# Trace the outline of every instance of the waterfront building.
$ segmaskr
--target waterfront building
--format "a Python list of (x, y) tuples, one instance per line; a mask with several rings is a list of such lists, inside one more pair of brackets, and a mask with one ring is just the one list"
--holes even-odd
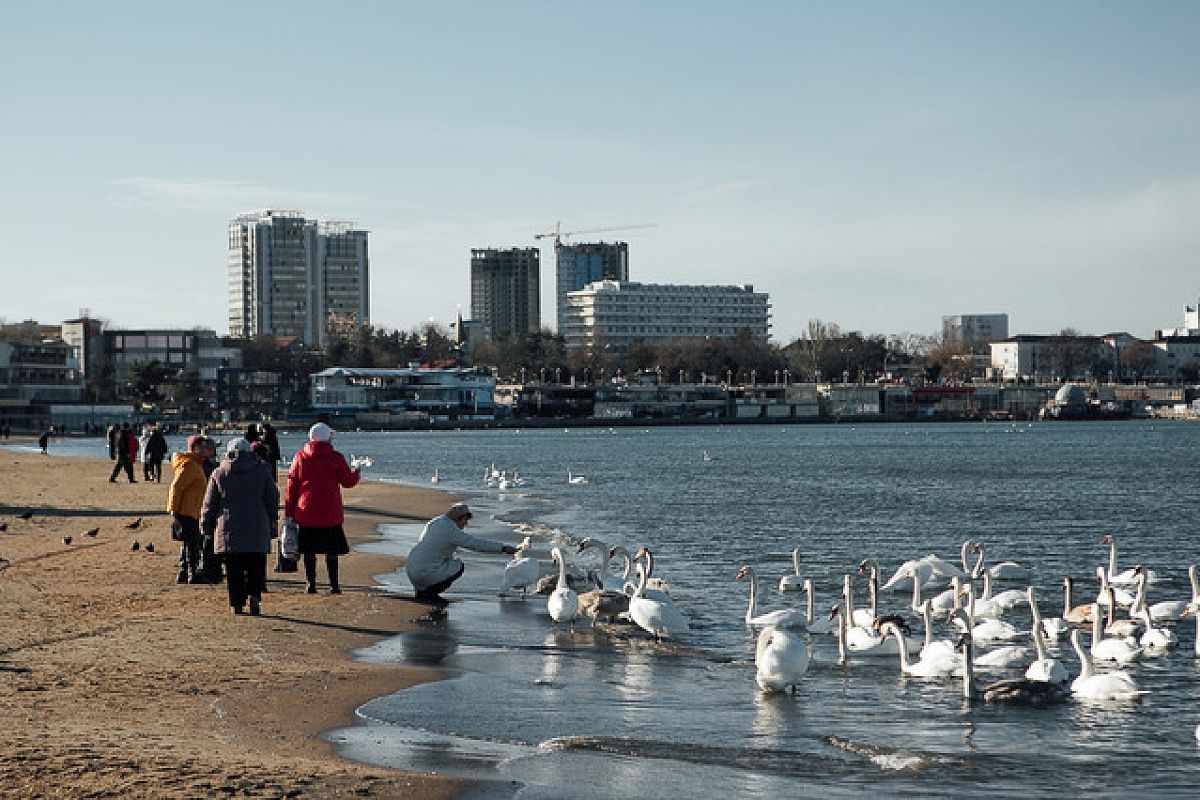
[(655, 342), (690, 339), (732, 339), (745, 330), (755, 339), (766, 340), (769, 336), (769, 294), (754, 291), (751, 285), (731, 286), (654, 284), (632, 282), (600, 281), (589, 285), (582, 290), (568, 293), (568, 306), (565, 327), (561, 332), (568, 348), (589, 348), (607, 346), (620, 350), (635, 341)]
[[(248, 419), (283, 416), (286, 412), (291, 398), (291, 393), (280, 372), (238, 367), (222, 367), (217, 370), (216, 385), (216, 395), (217, 407), (231, 419)], [(284, 453), (282, 457), (286, 460), (288, 454)]]
[(493, 417), (495, 409), (494, 393), (496, 382), (489, 370), (475, 368), (424, 368), (414, 363), (405, 369), (331, 367), (310, 377), (310, 398), (313, 411), (338, 414), (355, 414), (372, 411), (437, 419)]
[(1003, 379), (1039, 382), (1053, 382), (1089, 378), (1102, 379), (1109, 375), (1113, 367), (1113, 351), (1101, 337), (1028, 334), (1023, 334), (990, 343), (991, 369)]
[(369, 322), (369, 278), (368, 233), (349, 222), (322, 222), (305, 218), (301, 211), (268, 210), (240, 215), (230, 223), (228, 240), (229, 334), (240, 339), (263, 335), (295, 339), (309, 345), (325, 346), (333, 337), (343, 337)]
[(1001, 313), (994, 314), (971, 314), (942, 316), (943, 339), (949, 343), (958, 343), (965, 347), (968, 352), (987, 352), (989, 343), (1008, 338), (1008, 315)]
[(473, 319), (480, 323), (487, 338), (494, 339), (534, 332), (540, 328), (540, 250), (536, 248), (511, 248), (507, 249), (473, 249), (471, 253), (471, 312)]
[(1156, 358), (1154, 373), (1165, 379), (1176, 380), (1185, 375), (1194, 381), (1196, 373), (1200, 370), (1200, 302), (1196, 306), (1185, 306), (1184, 323), (1180, 328), (1158, 330), (1150, 343), (1155, 350)]
[(19, 410), (23, 413), (28, 406), (43, 406), (59, 403), (79, 403), (83, 393), (82, 375), (72, 347), (61, 340), (32, 340), (0, 339), (0, 409), (15, 413)]
[(628, 244), (624, 242), (601, 243), (557, 244), (555, 249), (556, 265), (556, 329), (560, 334), (565, 330), (568, 304), (567, 299), (568, 293), (581, 290), (592, 283), (606, 280), (624, 282), (629, 281), (629, 269)]

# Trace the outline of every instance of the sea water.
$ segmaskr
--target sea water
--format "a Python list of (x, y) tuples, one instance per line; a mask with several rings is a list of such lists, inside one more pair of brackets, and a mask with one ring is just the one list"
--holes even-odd
[[(342, 433), (335, 441), (342, 453), (372, 456), (371, 477), (426, 486), (437, 469), (438, 487), (467, 495), (476, 511), (469, 532), (514, 542), (531, 532), (548, 573), (547, 551), (555, 543), (577, 560), (574, 544), (587, 535), (633, 550), (647, 545), (692, 631), (660, 644), (636, 628), (551, 623), (542, 597), (496, 597), (504, 558), (463, 553), (468, 566), (445, 611), (431, 610), (408, 632), (359, 653), (372, 661), (437, 667), (447, 678), (375, 700), (360, 709), (361, 725), (328, 734), (347, 758), (472, 779), (471, 796), (546, 798), (793, 796), (1112, 796), (1196, 796), (1199, 780), (1200, 666), (1191, 619), (1172, 625), (1181, 640), (1176, 650), (1136, 661), (1127, 669), (1147, 694), (1137, 702), (1100, 704), (1071, 701), (1046, 709), (1000, 708), (964, 701), (960, 681), (903, 678), (895, 659), (838, 661), (832, 636), (808, 636), (813, 662), (795, 694), (763, 695), (754, 681), (754, 637), (743, 622), (749, 588), (733, 576), (745, 564), (761, 577), (760, 611), (804, 602), (774, 591), (797, 547), (823, 617), (862, 558), (877, 559), (885, 580), (901, 561), (934, 553), (955, 564), (964, 538), (983, 541), (990, 561), (1010, 559), (1032, 569), (1043, 616), (1061, 615), (1063, 575), (1075, 577), (1077, 605), (1095, 597), (1095, 566), (1109, 563), (1102, 535), (1116, 536), (1120, 571), (1140, 562), (1168, 580), (1151, 587), (1150, 602), (1191, 597), (1185, 569), (1200, 559), (1195, 523), (1200, 425), (1150, 421), (1110, 423), (851, 425), (523, 430), (420, 433)], [(405, 554), (421, 530), (389, 525), (374, 550)], [(493, 466), (527, 481), (516, 490), (487, 489), (481, 479)], [(1079, 664), (1065, 639), (1050, 648), (1074, 676)], [(885, 592), (882, 611), (906, 612), (911, 595)], [(412, 592), (402, 571), (380, 578), (394, 592)], [(1027, 631), (1029, 612), (1022, 605), (1007, 617)], [(979, 682), (1022, 674), (980, 671)], [(865, 602), (865, 582), (855, 575), (856, 595)], [(568, 484), (568, 469), (588, 483)]]

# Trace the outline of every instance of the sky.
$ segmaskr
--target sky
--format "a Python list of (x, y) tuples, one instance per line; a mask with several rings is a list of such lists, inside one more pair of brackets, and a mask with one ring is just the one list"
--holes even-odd
[(58, 323), (86, 310), (118, 327), (209, 327), (226, 334), (227, 223), (241, 212), (267, 208), (302, 210), (310, 219), (352, 220), (370, 232), (372, 324), (401, 330), (470, 315), (469, 262), (472, 247), (542, 247), (542, 321), (554, 326), (553, 249), (540, 232), (636, 226), (603, 235), (629, 242), (631, 280), (660, 283), (750, 284), (771, 295), (773, 339), (786, 345), (817, 319), (866, 334), (936, 334), (944, 314), (1008, 313), (1011, 333), (1126, 332), (1142, 337), (1183, 324), (1184, 307), (1200, 297), (1200, 2), (1180, 2), (769, 2), (508, 0), (504, 2), (84, 2), (0, 0), (6, 22), (0, 33), (0, 318)]

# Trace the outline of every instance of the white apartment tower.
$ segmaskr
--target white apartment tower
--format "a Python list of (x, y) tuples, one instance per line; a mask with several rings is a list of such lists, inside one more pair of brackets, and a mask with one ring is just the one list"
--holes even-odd
[(369, 323), (369, 263), (366, 231), (356, 229), (352, 223), (309, 220), (299, 211), (268, 210), (240, 215), (229, 226), (228, 257), (230, 336), (245, 338), (263, 335), (297, 338), (307, 344), (325, 346), (332, 337)]

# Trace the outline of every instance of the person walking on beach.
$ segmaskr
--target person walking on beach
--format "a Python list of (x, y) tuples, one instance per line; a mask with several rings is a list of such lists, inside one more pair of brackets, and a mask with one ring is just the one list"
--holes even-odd
[(38, 444), (42, 455), (48, 454), (48, 443), (54, 431), (53, 426), (40, 435), (38, 439)]
[(213, 536), (215, 551), (224, 557), (229, 603), (235, 614), (244, 614), (248, 600), (250, 615), (259, 615), (261, 608), (261, 596), (265, 588), (267, 555), (277, 526), (279, 493), (267, 472), (252, 451), (250, 442), (240, 436), (229, 443), (226, 456), (209, 480), (201, 512), (201, 528), (204, 534)]
[(338, 571), (338, 556), (349, 553), (349, 545), (343, 528), (344, 512), (341, 489), (354, 487), (361, 479), (360, 469), (351, 469), (342, 455), (332, 448), (332, 429), (324, 423), (317, 423), (309, 430), (309, 440), (294, 458), (288, 472), (285, 496), (285, 519), (294, 521), (299, 527), (299, 549), (303, 559), (308, 594), (316, 593), (316, 555), (324, 554), (331, 594), (341, 594)]
[(143, 467), (143, 480), (149, 482), (151, 479), (149, 460), (148, 445), (152, 431), (150, 425), (144, 425), (138, 440), (140, 460)]
[(177, 583), (208, 583), (202, 571), (200, 558), (202, 534), (200, 528), (200, 518), (206, 491), (207, 480), (204, 469), (208, 441), (202, 436), (194, 435), (188, 438), (188, 450), (175, 453), (171, 459), (173, 476), (168, 495), (167, 510), (174, 518), (172, 537), (181, 543)]
[(120, 435), (120, 427), (114, 423), (108, 426), (107, 433), (107, 438), (110, 460), (117, 460), (117, 447)]
[[(200, 570), (201, 580), (197, 582), (217, 584), (223, 580), (221, 558), (215, 553), (213, 536), (201, 532)], [(217, 455), (217, 443), (206, 434), (202, 434), (201, 464), (206, 485), (218, 466)]]
[(145, 445), (146, 473), (145, 477), (147, 481), (152, 480), (161, 483), (162, 479), (162, 463), (169, 449), (166, 439), (161, 430), (158, 426), (154, 426)]
[(283, 458), (276, 430), (270, 423), (265, 423), (262, 427), (262, 442), (269, 450), (269, 458), (264, 455), (264, 459), (269, 463), (273, 477), (277, 475), (279, 463)]
[(129, 423), (125, 422), (118, 433), (115, 451), (116, 463), (109, 478), (109, 482), (115, 482), (120, 471), (124, 470), (127, 474), (129, 483), (136, 483), (133, 471), (133, 464), (136, 460), (138, 451), (138, 440), (131, 429)]
[(459, 547), (479, 552), (490, 553), (516, 554), (517, 548), (500, 542), (471, 536), (464, 531), (472, 515), (466, 502), (456, 502), (442, 515), (435, 517), (427, 523), (419, 539), (410, 552), (405, 563), (406, 574), (416, 590), (416, 599), (424, 601), (445, 602), (439, 595), (451, 586), (465, 572), (465, 564), (454, 556)]

